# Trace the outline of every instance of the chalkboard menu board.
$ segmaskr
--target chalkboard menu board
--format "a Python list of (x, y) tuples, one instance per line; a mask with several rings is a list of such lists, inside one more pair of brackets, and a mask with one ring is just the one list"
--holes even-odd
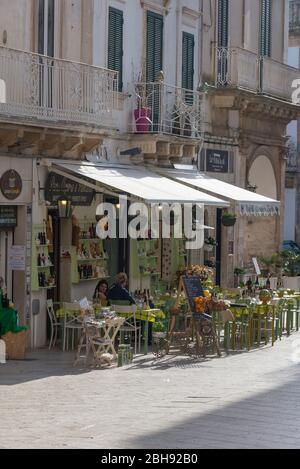
[(192, 277), (182, 277), (182, 279), (184, 290), (188, 300), (191, 312), (195, 312), (195, 307), (194, 298), (201, 297), (205, 296), (204, 295), (203, 287), (201, 283), (200, 279), (197, 275)]
[(12, 229), (17, 226), (17, 207), (15, 206), (0, 206), (0, 230), (3, 230)]

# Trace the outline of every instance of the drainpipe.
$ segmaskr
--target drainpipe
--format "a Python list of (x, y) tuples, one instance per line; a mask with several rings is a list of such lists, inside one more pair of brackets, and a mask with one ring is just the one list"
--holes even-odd
[(180, 50), (181, 50), (180, 45), (181, 35), (182, 15), (182, 0), (177, 0), (176, 16), (177, 24), (176, 45), (176, 81), (175, 85), (179, 87), (181, 87), (181, 72), (180, 68), (181, 62), (179, 54)]
[(204, 36), (203, 32), (204, 26), (204, 0), (199, 0), (199, 12), (201, 13), (199, 25), (199, 37), (198, 39), (200, 43), (199, 48), (199, 66), (198, 64), (199, 70), (199, 86), (203, 85), (202, 84), (203, 63), (203, 42)]

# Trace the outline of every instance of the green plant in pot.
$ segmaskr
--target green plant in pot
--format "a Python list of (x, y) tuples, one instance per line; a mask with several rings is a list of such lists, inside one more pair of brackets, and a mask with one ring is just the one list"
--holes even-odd
[(230, 226), (234, 226), (237, 220), (237, 217), (235, 213), (231, 212), (223, 212), (222, 217), (222, 222), (223, 226), (230, 227)]
[(209, 238), (205, 239), (204, 245), (204, 249), (207, 251), (213, 251), (214, 247), (218, 246), (217, 245), (217, 243), (215, 239), (211, 237), (207, 237)]
[(164, 323), (160, 321), (156, 321), (158, 322), (153, 323), (152, 330), (153, 333), (160, 333), (158, 334), (166, 333), (166, 327)]

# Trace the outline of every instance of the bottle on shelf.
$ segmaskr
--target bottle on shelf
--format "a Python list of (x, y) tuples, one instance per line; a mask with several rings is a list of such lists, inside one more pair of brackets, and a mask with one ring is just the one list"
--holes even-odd
[(271, 275), (269, 272), (266, 283), (266, 289), (271, 290), (271, 283), (270, 279)]
[(41, 257), (40, 252), (37, 257), (37, 264), (39, 268), (41, 265)]

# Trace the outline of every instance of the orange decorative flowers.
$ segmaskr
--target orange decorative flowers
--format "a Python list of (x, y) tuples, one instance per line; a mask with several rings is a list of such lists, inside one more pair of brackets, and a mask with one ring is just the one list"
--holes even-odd
[(205, 313), (206, 309), (207, 302), (207, 298), (201, 297), (196, 297), (198, 298), (194, 298), (195, 307), (196, 313), (200, 314)]

